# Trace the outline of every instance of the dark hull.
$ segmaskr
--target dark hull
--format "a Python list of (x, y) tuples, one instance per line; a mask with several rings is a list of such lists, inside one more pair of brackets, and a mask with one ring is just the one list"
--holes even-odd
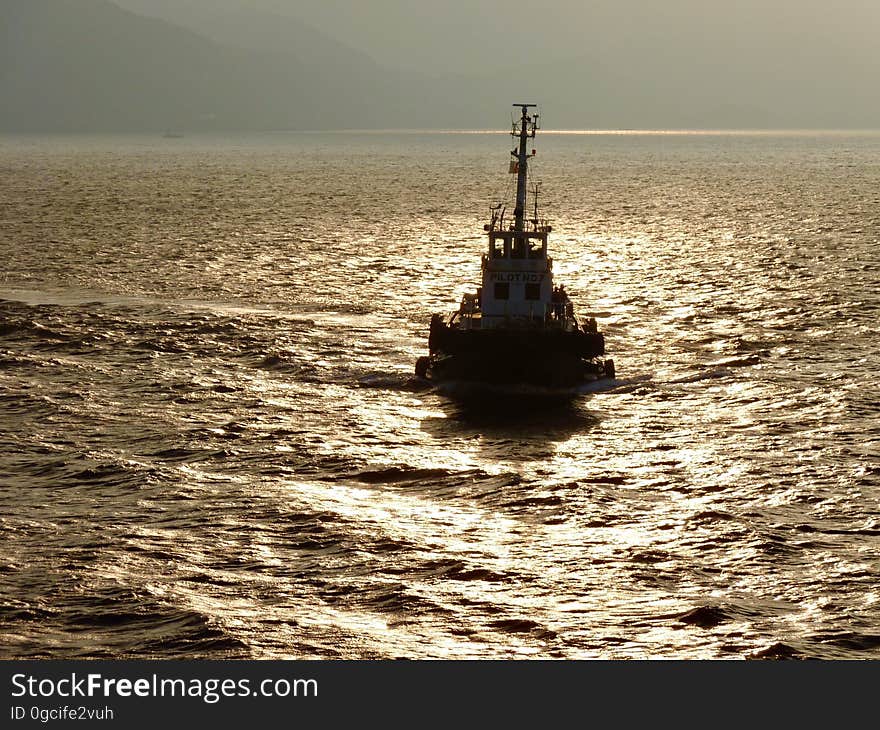
[(602, 377), (613, 377), (610, 362), (598, 360), (604, 353), (604, 338), (600, 332), (565, 331), (549, 328), (466, 330), (451, 327), (436, 317), (432, 322), (429, 343), (430, 355), (425, 364), (425, 375), (435, 381), (452, 381), (468, 383), (481, 383), (493, 386), (521, 386), (552, 389), (574, 388)]

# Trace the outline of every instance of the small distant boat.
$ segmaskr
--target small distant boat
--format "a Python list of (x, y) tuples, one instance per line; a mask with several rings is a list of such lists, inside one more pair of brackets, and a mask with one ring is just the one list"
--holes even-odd
[(169, 139), (173, 139), (184, 138), (184, 134), (173, 132), (170, 130), (166, 130), (162, 137)]
[(428, 355), (417, 358), (415, 374), (440, 385), (454, 385), (467, 392), (476, 391), (575, 395), (586, 383), (615, 377), (614, 360), (605, 359), (605, 342), (594, 318), (579, 319), (563, 285), (554, 285), (553, 260), (548, 254), (548, 235), (553, 228), (538, 215), (538, 185), (532, 189), (532, 218), (527, 217), (527, 188), (529, 161), (536, 151), (528, 151), (528, 141), (535, 138), (538, 127), (538, 113), (529, 113), (534, 104), (513, 104), (522, 111), (511, 132), (518, 145), (511, 151), (510, 172), (517, 175), (516, 194), (512, 221), (506, 222), (504, 201), (491, 209), (491, 221), (483, 227), (488, 237), (488, 248), (482, 256), (482, 286), (463, 296), (459, 308), (450, 315), (434, 314), (429, 325)]

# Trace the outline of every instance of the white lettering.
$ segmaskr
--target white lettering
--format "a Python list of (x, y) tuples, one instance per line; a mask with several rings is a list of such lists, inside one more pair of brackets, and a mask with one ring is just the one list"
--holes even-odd
[(12, 678), (13, 685), (19, 687), (21, 691), (17, 693), (13, 690), (12, 697), (19, 697), (23, 696), (26, 692), (25, 685), (20, 683), (20, 678), (23, 678), (27, 675), (21, 674), (15, 674)]
[(535, 283), (542, 282), (544, 278), (544, 273), (528, 272), (493, 272), (489, 275), (491, 281), (519, 283)]
[(305, 696), (309, 696), (309, 690), (311, 690), (312, 696), (317, 697), (318, 693), (318, 685), (316, 679), (310, 679), (306, 680), (298, 679), (293, 682), (294, 697), (299, 695), (299, 689), (302, 688)]

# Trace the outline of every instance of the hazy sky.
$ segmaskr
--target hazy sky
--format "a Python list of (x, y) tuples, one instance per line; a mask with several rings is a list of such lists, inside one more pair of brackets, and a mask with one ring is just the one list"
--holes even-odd
[(877, 54), (880, 31), (880, 0), (845, 0), (832, 2), (812, 0), (547, 0), (540, 2), (521, 0), (483, 0), (479, 2), (407, 2), (403, 0), (377, 0), (361, 3), (338, 0), (301, 0), (289, 3), (270, 0), (294, 8), (303, 18), (333, 33), (347, 43), (360, 45), (382, 63), (398, 63), (406, 57), (421, 68), (458, 69), (493, 64), (500, 68), (514, 56), (529, 57), (536, 63), (589, 53), (594, 48), (628, 49), (638, 59), (647, 51), (659, 54), (691, 54), (695, 64), (705, 55), (738, 64), (753, 48), (772, 57), (832, 48), (841, 55)]
[(880, 128), (880, 0), (481, 0), (112, 0), (119, 6), (160, 20), (134, 16), (103, 0), (0, 0), (0, 32), (18, 26), (0, 45), (0, 91), (9, 102), (0, 111), (0, 127), (27, 128), (36, 122), (86, 129), (163, 123), (181, 126), (210, 122), (222, 128), (457, 127), (497, 125), (497, 110), (516, 100), (540, 102), (548, 128)]
[[(503, 68), (513, 58), (544, 62), (582, 55), (593, 47), (624, 46), (638, 56), (646, 49), (674, 54), (693, 52), (696, 63), (699, 54), (722, 55), (734, 65), (755, 48), (766, 54), (779, 53), (779, 57), (814, 50), (859, 59), (867, 55), (876, 57), (880, 27), (880, 0), (616, 0), (444, 0), (440, 3), (415, 0), (209, 0), (211, 5), (271, 11), (300, 18), (347, 44), (362, 50), (383, 64), (435, 72), (469, 70), (479, 67)], [(206, 0), (117, 0), (120, 5), (142, 9), (204, 4)]]

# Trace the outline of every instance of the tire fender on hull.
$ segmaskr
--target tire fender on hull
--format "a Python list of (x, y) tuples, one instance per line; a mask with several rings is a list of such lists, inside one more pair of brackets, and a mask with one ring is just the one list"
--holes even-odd
[(605, 376), (611, 379), (615, 379), (615, 365), (613, 359), (608, 359), (604, 361), (603, 367)]

